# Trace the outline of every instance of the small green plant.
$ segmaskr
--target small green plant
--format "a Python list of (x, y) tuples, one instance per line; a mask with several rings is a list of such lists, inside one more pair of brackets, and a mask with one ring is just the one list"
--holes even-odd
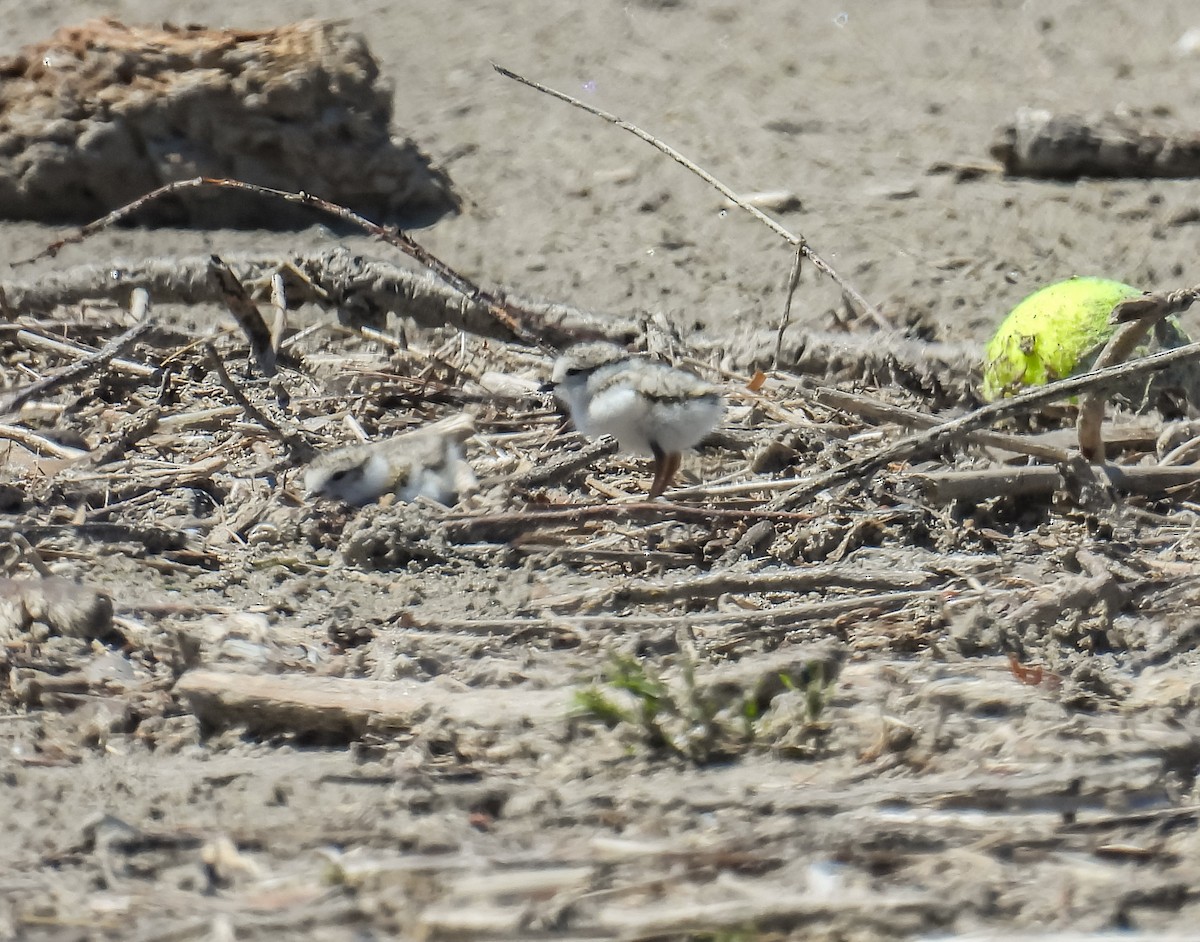
[(803, 694), (807, 718), (810, 723), (816, 723), (820, 718), (830, 698), (836, 682), (836, 676), (828, 676), (825, 662), (818, 660), (809, 660), (799, 674), (799, 678), (795, 679), (788, 674), (780, 674), (779, 679), (788, 690), (799, 691)]
[[(601, 722), (611, 729), (627, 729), (652, 749), (668, 751), (700, 764), (730, 758), (758, 742), (770, 742), (777, 738), (810, 740), (828, 701), (835, 675), (822, 660), (809, 660), (784, 671), (742, 671), (737, 679), (724, 678), (719, 671), (710, 681), (697, 680), (696, 664), (688, 658), (682, 661), (675, 677), (670, 682), (636, 657), (613, 654), (600, 684), (582, 688), (574, 694), (572, 714), (575, 718)], [(794, 707), (791, 711), (773, 709), (775, 698), (785, 694), (798, 694), (784, 697)]]
[(661, 726), (662, 715), (674, 711), (674, 701), (672, 692), (659, 676), (634, 657), (619, 654), (612, 656), (604, 677), (605, 684), (614, 691), (621, 691), (629, 695), (619, 699), (596, 686), (587, 687), (575, 693), (573, 714), (578, 717), (599, 720), (610, 728), (615, 728), (623, 724), (641, 730), (652, 746), (671, 746), (672, 738)]

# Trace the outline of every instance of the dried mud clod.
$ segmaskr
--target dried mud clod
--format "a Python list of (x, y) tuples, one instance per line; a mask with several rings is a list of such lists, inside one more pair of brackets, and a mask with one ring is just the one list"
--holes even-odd
[(108, 594), (63, 578), (51, 577), (39, 579), (0, 579), (0, 639), (15, 639), (23, 636), (36, 621), (54, 634), (81, 639), (104, 639), (113, 635), (113, 603)]
[(1002, 162), (1006, 173), (1017, 176), (1070, 180), (1082, 177), (1185, 178), (1200, 176), (1200, 135), (1166, 128), (1161, 121), (1148, 122), (1140, 116), (1127, 113), (1079, 114), (1057, 114), (1043, 109), (1023, 108), (1018, 111), (1013, 121), (999, 130), (991, 149), (991, 154)]
[(426, 508), (397, 501), (387, 506), (371, 506), (360, 512), (349, 525), (342, 536), (340, 551), (344, 562), (349, 565), (369, 569), (398, 569), (412, 564), (427, 565), (444, 562), (447, 558), (448, 546)]
[[(60, 30), (49, 39), (0, 62), (0, 211), (6, 218), (83, 223), (130, 201), (154, 184), (200, 176), (231, 177), (312, 192), (380, 220), (439, 215), (457, 206), (449, 182), (408, 139), (391, 136), (392, 97), (364, 40), (333, 24), (308, 21), (260, 31), (128, 26), (107, 18)], [(312, 212), (219, 194), (183, 195), (142, 210), (138, 222), (170, 225), (282, 227), (311, 224)]]

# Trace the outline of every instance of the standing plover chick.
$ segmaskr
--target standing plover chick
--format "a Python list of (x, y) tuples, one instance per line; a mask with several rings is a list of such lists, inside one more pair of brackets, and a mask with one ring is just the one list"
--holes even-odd
[(305, 474), (305, 485), (309, 495), (337, 499), (359, 506), (371, 503), (390, 492), (406, 503), (425, 496), (448, 507), (454, 505), (461, 496), (475, 488), (476, 479), (462, 452), (462, 441), (474, 432), (471, 416), (461, 415), (380, 441), (337, 449), (318, 456), (310, 464)]
[(648, 496), (653, 499), (661, 495), (672, 482), (680, 466), (683, 451), (695, 446), (718, 425), (724, 410), (724, 401), (716, 388), (688, 372), (657, 361), (635, 356), (615, 344), (591, 342), (570, 347), (556, 362), (549, 386), (568, 409), (577, 430), (589, 437), (612, 435), (623, 449), (645, 455), (654, 455), (654, 477)]

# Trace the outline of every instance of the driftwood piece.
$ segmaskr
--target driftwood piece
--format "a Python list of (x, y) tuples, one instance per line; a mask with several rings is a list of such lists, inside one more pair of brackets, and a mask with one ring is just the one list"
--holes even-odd
[[(269, 378), (276, 375), (276, 351), (271, 330), (244, 286), (230, 268), (219, 256), (214, 254), (210, 258), (209, 276), (227, 308), (238, 324), (246, 338), (255, 361), (264, 376)], [(281, 274), (277, 273), (272, 276), (272, 296), (276, 294), (274, 287)]]
[[(484, 688), (454, 690), (435, 683), (415, 681), (384, 681), (298, 675), (259, 675), (203, 669), (186, 672), (173, 689), (205, 723), (216, 728), (244, 725), (259, 732), (321, 733), (348, 736), (360, 735), (368, 729), (411, 727), (435, 713), (457, 724), (489, 729), (568, 719), (572, 687), (544, 690)], [(791, 648), (760, 661), (744, 664), (732, 663), (696, 672), (697, 689), (719, 691), (732, 687), (782, 691), (779, 674), (799, 677), (814, 661), (824, 665), (828, 677), (835, 677), (846, 652), (834, 645)]]
[[(124, 204), (158, 184), (194, 176), (230, 176), (319, 194), (381, 220), (407, 215), (443, 213), (457, 205), (448, 181), (409, 140), (391, 136), (392, 96), (364, 40), (336, 24), (307, 21), (258, 31), (126, 26), (113, 20), (97, 20), (59, 30), (49, 39), (0, 62), (0, 211), (6, 218), (81, 223)], [(142, 210), (140, 223), (251, 227), (308, 225), (313, 215), (302, 208), (272, 205), (230, 193), (187, 194)]]
[(543, 486), (566, 479), (599, 460), (616, 453), (618, 449), (615, 441), (607, 438), (592, 442), (584, 442), (577, 450), (563, 451), (546, 457), (545, 461), (512, 477), (509, 482), (514, 489), (521, 491)]
[[(733, 934), (748, 925), (767, 936), (788, 932), (797, 926), (844, 924), (843, 920), (860, 927), (885, 927), (888, 932), (899, 930), (906, 935), (915, 927), (939, 917), (944, 919), (950, 906), (946, 900), (932, 893), (898, 892), (885, 893), (843, 892), (833, 897), (826, 893), (797, 894), (779, 886), (774, 894), (764, 889), (763, 896), (751, 899), (693, 900), (680, 905), (661, 904), (644, 906), (614, 905), (604, 912), (599, 927), (625, 939), (686, 938), (707, 935), (718, 937), (725, 933)], [(864, 930), (862, 937), (870, 937)]]
[[(1003, 811), (1009, 815), (1029, 811), (1071, 814), (1099, 806), (1119, 782), (1126, 795), (1150, 796), (1159, 793), (1163, 762), (1155, 756), (1113, 754), (1099, 761), (1089, 757), (1071, 756), (1075, 761), (1059, 761), (1053, 765), (1038, 763), (1007, 777), (962, 767), (905, 779), (881, 780), (870, 778), (833, 788), (816, 785), (787, 791), (785, 779), (762, 779), (754, 793), (747, 794), (743, 778), (706, 769), (705, 786), (689, 793), (685, 801), (696, 812), (714, 811), (735, 803), (754, 814), (770, 806), (775, 812), (834, 813), (885, 806), (894, 814), (899, 807)], [(669, 774), (658, 771), (641, 776), (629, 789), (629, 801), (662, 789)], [(854, 683), (852, 665), (843, 669), (843, 683)], [(931, 690), (932, 699), (947, 702), (946, 691)], [(1177, 736), (1180, 746), (1189, 741), (1185, 735)]]
[(1187, 178), (1200, 176), (1200, 134), (1174, 132), (1150, 127), (1132, 116), (1115, 114), (1082, 115), (1056, 114), (1045, 110), (1024, 108), (1019, 110), (1013, 122), (1000, 130), (989, 152), (1003, 163), (1007, 174), (1052, 179), (1076, 179), (1080, 177)]
[[(383, 324), (389, 311), (401, 314), (423, 328), (449, 327), (493, 339), (512, 341), (512, 333), (492, 315), (486, 304), (472, 301), (428, 272), (416, 272), (389, 262), (366, 259), (338, 245), (322, 250), (280, 259), (230, 255), (222, 258), (255, 302), (270, 303), (273, 277), (282, 273), (288, 305), (294, 308), (309, 302), (336, 312), (344, 322), (356, 324)], [(26, 283), (0, 283), (10, 309), (20, 314), (45, 314), (59, 306), (107, 298), (125, 306), (133, 289), (144, 288), (154, 303), (224, 304), (223, 293), (210, 277), (210, 255), (122, 263), (78, 266)], [(642, 333), (640, 324), (628, 319), (621, 321), (602, 318), (564, 304), (509, 298), (548, 342), (560, 346), (590, 337), (626, 344)]]
[[(269, 303), (281, 284), (289, 308), (311, 303), (335, 312), (347, 326), (383, 325), (389, 312), (398, 312), (422, 328), (450, 327), (492, 339), (511, 341), (515, 336), (483, 296), (473, 297), (471, 287), (435, 272), (415, 272), (389, 262), (366, 259), (339, 246), (288, 257), (229, 256), (224, 259), (254, 302)], [(968, 344), (931, 343), (911, 338), (897, 330), (864, 335), (815, 331), (793, 331), (780, 354), (780, 367), (794, 373), (922, 390), (941, 403), (974, 403), (979, 369), (978, 348)], [(0, 296), (13, 314), (38, 315), (87, 300), (108, 299), (124, 305), (133, 289), (144, 288), (155, 303), (224, 303), (224, 297), (209, 278), (211, 256), (185, 257), (78, 266), (28, 282), (0, 282)], [(581, 340), (601, 339), (627, 346), (646, 336), (648, 323), (640, 316), (590, 313), (566, 304), (531, 299), (503, 291), (502, 301), (519, 313), (521, 323), (551, 347), (560, 348)], [(767, 366), (762, 346), (753, 340), (722, 345), (721, 353), (746, 366)]]
[(345, 678), (292, 675), (270, 676), (197, 669), (185, 674), (173, 689), (205, 723), (218, 728), (241, 724), (260, 732), (284, 731), (357, 736), (370, 726), (387, 728), (408, 727), (437, 710), (456, 722), (483, 727), (495, 727), (499, 721), (517, 723), (566, 717), (567, 699), (564, 691), (478, 689), (456, 692), (435, 684), (418, 682), (386, 682)]
[(812, 476), (777, 498), (766, 508), (770, 511), (785, 511), (803, 504), (820, 491), (847, 480), (868, 475), (892, 461), (909, 458), (925, 449), (953, 440), (960, 440), (964, 435), (1004, 418), (1022, 414), (1038, 406), (1084, 392), (1117, 386), (1131, 377), (1169, 369), (1191, 363), (1200, 357), (1200, 342), (1147, 355), (1130, 362), (1071, 377), (1027, 390), (1016, 396), (990, 403), (962, 416), (887, 445), (873, 452)]
[[(950, 471), (912, 474), (910, 478), (920, 484), (929, 499), (938, 504), (957, 500), (983, 501), (997, 497), (1044, 496), (1071, 485), (1059, 467), (998, 467), (964, 471)], [(1200, 484), (1200, 465), (1141, 467), (1126, 467), (1107, 464), (1095, 466), (1096, 483), (1124, 493), (1147, 495), (1161, 495), (1169, 489)]]
[(612, 635), (641, 630), (682, 629), (715, 636), (755, 634), (765, 636), (786, 633), (803, 624), (835, 619), (851, 614), (866, 616), (899, 610), (911, 603), (921, 603), (939, 598), (944, 589), (891, 591), (875, 594), (826, 599), (809, 603), (720, 613), (654, 614), (607, 614), (597, 615), (557, 614), (546, 617), (479, 619), (422, 619), (411, 616), (407, 610), (397, 613), (393, 620), (433, 634), (466, 633), (475, 635), (551, 637), (572, 631), (599, 632)]
[[(1113, 420), (1106, 420), (1101, 427), (1101, 434), (1105, 442), (1116, 451), (1152, 452), (1165, 427), (1162, 418), (1154, 415), (1122, 416)], [(1029, 435), (1030, 440), (1049, 447), (1070, 451), (1077, 445), (1078, 437), (1077, 429), (1063, 427)]]

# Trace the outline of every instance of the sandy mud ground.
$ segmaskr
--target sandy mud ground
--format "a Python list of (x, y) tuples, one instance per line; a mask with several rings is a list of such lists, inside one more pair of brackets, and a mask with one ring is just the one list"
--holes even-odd
[[(1198, 180), (1031, 181), (997, 173), (988, 145), (1021, 106), (1072, 112), (1129, 110), (1185, 130), (1200, 125), (1200, 59), (1175, 46), (1200, 20), (1195, 3), (813, 0), (546, 3), (72, 2), (2, 2), (4, 55), (89, 15), (247, 27), (335, 15), (365, 35), (395, 91), (395, 123), (453, 177), (465, 210), (415, 234), (430, 251), (482, 283), (640, 326), (639, 344), (681, 358), (727, 389), (731, 405), (723, 433), (685, 461), (683, 490), (658, 508), (643, 505), (646, 464), (608, 451), (586, 460), (545, 399), (495, 375), (545, 379), (548, 357), (453, 331), (408, 331), (411, 353), (325, 329), (296, 344), (306, 370), (284, 370), (288, 407), (247, 372), (228, 313), (215, 306), (163, 311), (173, 332), (125, 353), (154, 365), (181, 350), (169, 392), (118, 369), (57, 391), (19, 423), (70, 447), (113, 450), (110, 463), (84, 466), (11, 448), (2, 493), (4, 538), (22, 533), (52, 572), (112, 596), (115, 635), (93, 640), (87, 616), (50, 614), (6, 635), (0, 657), (0, 937), (27, 939), (816, 939), (1192, 937), (1200, 924), (1198, 512), (1192, 488), (1118, 499), (1086, 479), (1053, 493), (943, 500), (933, 476), (1026, 460), (961, 438), (789, 502), (785, 484), (877, 450), (908, 431), (881, 403), (927, 413), (970, 406), (968, 364), (1001, 315), (1037, 286), (1075, 274), (1101, 274), (1153, 290), (1195, 284)], [(347, 443), (346, 414), (379, 438), (469, 407), (480, 431), (467, 447), (482, 489), (458, 508), (379, 506), (356, 510), (303, 500), (301, 446)], [(639, 123), (742, 191), (792, 190), (800, 204), (779, 215), (911, 339), (883, 339), (810, 264), (803, 268), (781, 371), (750, 392), (748, 377), (770, 358), (790, 263), (789, 247), (700, 181), (634, 137), (494, 74), (493, 60)], [(0, 279), (29, 281), (68, 267), (162, 256), (284, 255), (336, 245), (397, 263), (394, 249), (317, 226), (300, 232), (112, 230)], [(6, 382), (18, 386), (63, 364), (6, 332), (2, 342)], [(56, 311), (68, 336), (103, 343), (119, 318), (104, 305)], [(31, 256), (60, 232), (34, 223), (0, 224), (0, 261)], [(1117, 461), (1152, 460), (1164, 419), (1153, 412), (1114, 449)], [(237, 401), (189, 339), (207, 336), (267, 426)], [(1071, 424), (1059, 407), (1006, 427), (1025, 438)], [(805, 360), (800, 337), (843, 337), (839, 363)], [(296, 329), (333, 321), (333, 313), (303, 308)], [(37, 574), (9, 553), (14, 578)], [(86, 604), (49, 584), (51, 601)]]

